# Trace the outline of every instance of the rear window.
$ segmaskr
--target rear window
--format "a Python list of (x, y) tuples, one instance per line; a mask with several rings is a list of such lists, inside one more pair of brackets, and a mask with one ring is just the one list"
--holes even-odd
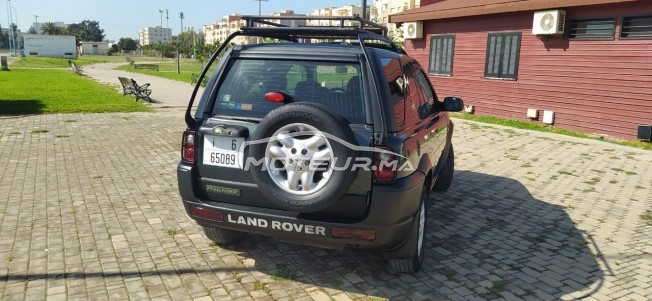
[(226, 77), (219, 88), (213, 112), (214, 115), (263, 118), (269, 111), (283, 104), (267, 102), (264, 98), (264, 94), (275, 91), (282, 92), (292, 97), (294, 102), (308, 101), (323, 104), (352, 123), (364, 123), (364, 106), (360, 73), (360, 65), (356, 63), (301, 61), (249, 59), (234, 59), (230, 63)]

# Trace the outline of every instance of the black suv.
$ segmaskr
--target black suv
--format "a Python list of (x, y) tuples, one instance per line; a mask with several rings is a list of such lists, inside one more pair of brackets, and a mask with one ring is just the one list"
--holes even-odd
[[(453, 126), (447, 112), (462, 110), (462, 100), (449, 96), (440, 101), (421, 67), (386, 37), (385, 27), (356, 17), (302, 17), (306, 19), (328, 20), (339, 25), (322, 27), (290, 27), (282, 24), (300, 17), (274, 17), (275, 22), (258, 17), (246, 16), (247, 25), (227, 39), (211, 58), (201, 77), (217, 62), (194, 112), (193, 105), (199, 85), (195, 88), (186, 115), (187, 130), (183, 133), (182, 158), (177, 170), (179, 190), (188, 214), (202, 226), (207, 237), (221, 245), (237, 243), (248, 233), (268, 235), (287, 242), (339, 249), (349, 246), (381, 250), (397, 272), (416, 272), (421, 268), (427, 218), (427, 208), (430, 190), (444, 191), (451, 185), (454, 168), (454, 156), (451, 141)], [(261, 43), (226, 47), (238, 35)]]

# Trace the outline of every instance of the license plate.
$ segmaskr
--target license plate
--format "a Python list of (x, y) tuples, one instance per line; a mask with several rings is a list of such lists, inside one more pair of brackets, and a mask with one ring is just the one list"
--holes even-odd
[(205, 135), (204, 137), (203, 160), (203, 165), (208, 165), (242, 169), (242, 161), (243, 155), (241, 151), (241, 146), (244, 142), (244, 138), (238, 137), (229, 137)]

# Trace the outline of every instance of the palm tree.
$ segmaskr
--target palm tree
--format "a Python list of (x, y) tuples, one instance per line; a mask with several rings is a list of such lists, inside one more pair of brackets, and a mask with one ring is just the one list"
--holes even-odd
[(41, 30), (43, 34), (48, 35), (61, 35), (65, 34), (65, 29), (56, 25), (55, 23), (51, 22), (47, 22), (42, 25)]

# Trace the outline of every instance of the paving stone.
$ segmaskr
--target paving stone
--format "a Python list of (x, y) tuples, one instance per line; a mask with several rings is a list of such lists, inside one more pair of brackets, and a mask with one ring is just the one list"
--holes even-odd
[[(184, 128), (183, 105), (191, 85), (142, 76), (136, 81), (151, 81), (155, 93), (176, 90), (156, 97), (173, 108), (155, 104), (153, 113), (59, 114), (0, 117), (0, 239), (0, 280), (0, 300), (142, 299), (165, 300), (254, 300), (367, 300), (371, 299), (414, 300), (473, 300), (476, 294), (500, 291), (501, 300), (553, 300), (578, 298), (588, 294), (595, 300), (645, 300), (652, 289), (652, 259), (648, 257), (652, 243), (652, 228), (639, 221), (639, 216), (652, 207), (652, 157), (651, 152), (595, 141), (455, 120), (456, 171), (453, 184), (447, 192), (432, 194), (427, 254), (422, 272), (411, 276), (390, 274), (385, 261), (375, 252), (363, 250), (333, 251), (287, 244), (260, 236), (248, 237), (242, 246), (231, 248), (210, 247), (200, 228), (187, 216), (178, 195), (175, 169), (179, 156), (180, 133)], [(298, 272), (295, 281), (270, 279), (280, 264)], [(593, 192), (582, 192), (593, 178), (600, 178)], [(107, 81), (118, 79), (112, 71), (99, 69)], [(269, 285), (269, 294), (256, 288), (257, 281)], [(51, 130), (44, 134), (30, 134), (35, 127)], [(173, 228), (179, 232), (172, 237), (165, 232)]]

